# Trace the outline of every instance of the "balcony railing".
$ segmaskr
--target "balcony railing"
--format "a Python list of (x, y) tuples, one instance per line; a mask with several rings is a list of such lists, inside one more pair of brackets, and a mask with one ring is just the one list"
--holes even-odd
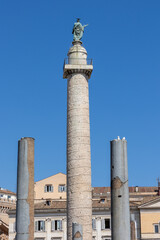
[(78, 58), (65, 58), (64, 61), (64, 66), (67, 64), (78, 65), (76, 64), (85, 65), (93, 65), (93, 60), (92, 59)]

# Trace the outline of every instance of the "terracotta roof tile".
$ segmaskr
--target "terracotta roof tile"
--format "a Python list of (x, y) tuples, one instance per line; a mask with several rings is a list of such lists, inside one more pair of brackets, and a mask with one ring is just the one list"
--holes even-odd
[(16, 193), (13, 192), (6, 189), (0, 189), (0, 193), (13, 195), (16, 196)]
[(45, 209), (49, 208), (56, 209), (60, 208), (62, 209), (66, 209), (66, 201), (56, 200), (58, 201), (52, 200), (46, 200), (48, 201), (38, 202), (40, 203), (35, 203), (35, 209), (41, 209), (41, 208)]
[(158, 200), (159, 199), (160, 201), (160, 196), (150, 196), (152, 197), (147, 197), (143, 198), (142, 202), (141, 200), (141, 205), (152, 201), (153, 200)]
[[(58, 200), (59, 201), (51, 200), (49, 205), (48, 203), (47, 205), (47, 201), (44, 201), (40, 203), (36, 203), (35, 205), (35, 209), (66, 209), (66, 201), (62, 201)], [(102, 198), (104, 199), (92, 200), (92, 208), (110, 208), (111, 206), (111, 200), (106, 198)], [(138, 201), (134, 200), (136, 201), (130, 201), (130, 208), (131, 206), (135, 207), (138, 206), (144, 202), (146, 202), (151, 199), (151, 198), (145, 197), (144, 198), (141, 202), (140, 200)], [(152, 196), (152, 200), (153, 199), (155, 199), (155, 197), (153, 198)]]
[[(141, 193), (145, 193), (156, 192), (158, 189), (158, 187), (129, 187), (129, 191), (130, 193), (134, 193), (137, 191), (135, 190), (139, 190), (136, 192)], [(106, 194), (108, 192), (110, 192), (110, 187), (93, 187), (93, 194), (101, 194), (99, 193)]]

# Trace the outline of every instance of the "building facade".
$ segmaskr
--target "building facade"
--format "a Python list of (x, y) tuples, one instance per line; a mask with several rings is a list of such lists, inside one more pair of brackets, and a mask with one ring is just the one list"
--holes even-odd
[(148, 240), (157, 239), (155, 240), (160, 239), (160, 198), (158, 195), (157, 197), (145, 199), (139, 207), (140, 215), (141, 235), (141, 239), (146, 239)]
[(66, 175), (62, 173), (57, 173), (59, 174), (54, 175), (39, 181), (35, 182), (34, 190), (35, 192), (35, 200), (50, 199), (66, 199)]
[[(59, 173), (48, 178), (42, 180), (35, 183), (35, 231), (34, 236), (36, 240), (67, 240), (66, 197), (66, 174)], [(131, 240), (149, 239), (147, 240), (156, 239), (160, 239), (160, 198), (158, 195), (158, 187), (129, 187), (130, 211)], [(92, 235), (94, 240), (111, 240), (111, 212), (110, 207), (111, 203), (110, 194), (110, 187), (96, 187), (92, 189)], [(15, 222), (16, 210), (15, 208), (9, 211), (9, 239), (14, 240), (16, 235)]]
[(9, 222), (8, 211), (13, 208), (15, 208), (16, 202), (16, 194), (8, 190), (1, 188), (0, 189), (0, 240), (4, 240), (8, 239), (9, 227)]

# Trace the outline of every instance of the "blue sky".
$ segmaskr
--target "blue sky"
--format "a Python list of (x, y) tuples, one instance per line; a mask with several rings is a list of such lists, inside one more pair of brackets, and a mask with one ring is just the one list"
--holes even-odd
[(121, 0), (93, 0), (69, 1), (61, 0), (57, 1), (49, 0), (32, 0), (24, 1), (0, 0), (0, 109), (1, 113), (0, 138), (0, 157), (1, 163), (0, 186), (16, 192), (16, 177), (18, 140), (22, 137), (30, 136), (35, 138), (35, 180), (39, 180), (60, 172), (66, 173), (66, 130), (67, 82), (63, 77), (63, 62), (72, 43), (72, 26), (78, 16), (83, 24), (89, 24), (84, 33), (83, 44), (88, 52), (88, 58), (93, 58), (94, 70), (89, 82), (90, 100), (91, 144), (92, 174), (92, 186), (110, 186), (110, 141), (118, 136), (126, 137), (128, 144), (129, 186), (148, 186), (157, 185), (156, 179), (160, 174), (159, 138), (160, 134), (160, 58), (160, 0)]

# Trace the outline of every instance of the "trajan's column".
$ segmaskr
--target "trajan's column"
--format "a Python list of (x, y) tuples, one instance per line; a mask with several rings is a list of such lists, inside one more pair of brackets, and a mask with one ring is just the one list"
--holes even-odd
[(92, 207), (91, 184), (91, 167), (90, 144), (90, 132), (89, 109), (88, 80), (90, 77), (93, 69), (92, 62), (87, 63), (87, 51), (82, 45), (81, 39), (84, 31), (84, 25), (83, 27), (78, 18), (77, 21), (74, 25), (73, 30), (73, 46), (69, 50), (67, 59), (64, 64), (63, 78), (68, 79), (67, 94), (67, 240), (77, 239), (81, 239), (83, 233), (83, 240), (92, 240)]

